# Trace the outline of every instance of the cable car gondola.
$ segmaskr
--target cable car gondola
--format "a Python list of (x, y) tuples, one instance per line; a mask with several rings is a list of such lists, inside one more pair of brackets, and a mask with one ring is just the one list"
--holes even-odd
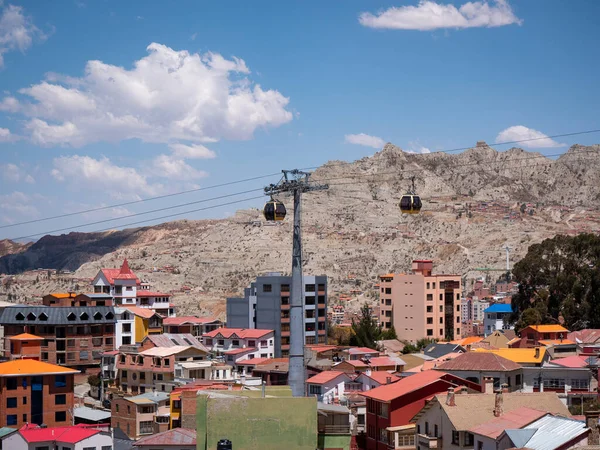
[(400, 209), (403, 214), (418, 214), (422, 207), (422, 203), (420, 197), (416, 194), (415, 185), (414, 181), (415, 177), (411, 178), (412, 183), (411, 187), (406, 194), (402, 196), (400, 203)]
[(286, 210), (285, 205), (281, 202), (272, 198), (265, 204), (263, 211), (264, 216), (267, 221), (283, 221), (286, 215)]

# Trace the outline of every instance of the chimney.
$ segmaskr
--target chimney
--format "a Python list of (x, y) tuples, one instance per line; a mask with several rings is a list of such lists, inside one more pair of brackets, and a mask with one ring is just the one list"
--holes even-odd
[(590, 430), (588, 437), (588, 445), (593, 446), (600, 445), (600, 434), (599, 423), (600, 411), (595, 411), (591, 410), (585, 412), (586, 425)]
[(485, 377), (484, 380), (483, 389), (483, 393), (488, 394), (494, 393), (493, 392), (493, 387), (494, 383), (493, 378), (489, 377)]
[(536, 359), (539, 358), (540, 354), (540, 347), (538, 346), (536, 347), (535, 348), (535, 357)]
[(447, 394), (446, 405), (449, 406), (456, 406), (455, 401), (455, 393), (453, 388), (448, 388)]
[(390, 377), (386, 377), (386, 384), (391, 384), (392, 380), (392, 378)]
[(503, 413), (503, 395), (501, 390), (496, 391), (495, 400), (495, 404), (493, 412), (495, 417), (500, 417)]

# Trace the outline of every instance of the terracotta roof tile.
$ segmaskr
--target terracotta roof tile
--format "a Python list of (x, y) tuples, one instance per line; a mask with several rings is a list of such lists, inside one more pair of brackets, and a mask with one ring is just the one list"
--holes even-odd
[(242, 339), (258, 339), (270, 333), (274, 332), (273, 330), (257, 329), (231, 328), (219, 328), (203, 335), (203, 337), (207, 337), (214, 338), (220, 335), (224, 337), (222, 338), (229, 339), (234, 335)]
[(465, 353), (451, 360), (438, 365), (435, 370), (448, 371), (503, 371), (501, 372), (517, 370), (521, 368), (519, 364), (490, 352), (477, 351)]
[(351, 379), (346, 373), (337, 371), (324, 371), (306, 380), (306, 383), (313, 384), (325, 384), (330, 382), (334, 380), (339, 377), (347, 378), (345, 380), (350, 381)]
[(361, 395), (365, 397), (387, 402), (417, 390), (434, 382), (444, 378), (448, 374), (438, 371), (425, 371), (406, 377), (395, 383), (384, 385), (363, 393)]

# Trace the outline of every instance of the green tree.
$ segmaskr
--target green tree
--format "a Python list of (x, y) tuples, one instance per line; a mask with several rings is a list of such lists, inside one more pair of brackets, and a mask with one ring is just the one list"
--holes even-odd
[(367, 347), (373, 349), (378, 349), (377, 341), (381, 340), (382, 331), (378, 326), (375, 319), (371, 315), (371, 309), (366, 302), (361, 308), (360, 315), (358, 321), (353, 319), (352, 324), (352, 328), (353, 334), (350, 339), (350, 345), (354, 346)]
[(438, 342), (436, 339), (428, 338), (423, 338), (418, 340), (414, 345), (408, 342), (404, 342), (405, 346), (402, 352), (404, 354), (415, 353), (419, 352), (432, 343)]
[[(531, 308), (537, 309), (542, 315), (541, 320), (555, 322), (562, 316), (566, 327), (571, 330), (600, 327), (600, 236), (589, 233), (583, 233), (576, 236), (568, 236), (560, 235), (529, 247), (528, 252), (524, 258), (514, 265), (513, 272), (514, 279), (519, 285), (518, 293), (512, 297), (513, 314), (511, 319), (517, 323), (525, 311)], [(529, 311), (527, 318), (529, 320), (535, 315)]]
[(383, 330), (381, 335), (381, 339), (384, 340), (390, 340), (397, 339), (397, 335), (394, 327), (392, 326), (391, 328), (387, 330)]

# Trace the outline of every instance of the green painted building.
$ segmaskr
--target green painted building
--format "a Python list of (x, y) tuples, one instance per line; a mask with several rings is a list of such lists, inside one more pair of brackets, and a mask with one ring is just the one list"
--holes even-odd
[(197, 401), (196, 422), (198, 450), (215, 450), (220, 439), (229, 439), (232, 443), (233, 450), (279, 450), (287, 448), (297, 450), (314, 450), (318, 447), (317, 436), (317, 398), (292, 398), (289, 386), (267, 387), (264, 398), (260, 391), (199, 391)]

